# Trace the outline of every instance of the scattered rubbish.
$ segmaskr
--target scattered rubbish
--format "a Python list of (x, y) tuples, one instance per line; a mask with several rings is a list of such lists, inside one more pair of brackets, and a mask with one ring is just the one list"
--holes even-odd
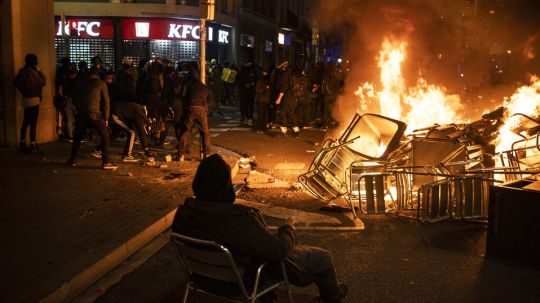
[(319, 142), (315, 142), (314, 145), (314, 146), (318, 146), (319, 144)]
[(163, 177), (165, 178), (163, 179), (167, 180), (171, 180), (179, 178), (184, 175), (186, 174), (183, 173), (172, 172), (167, 175)]
[(164, 164), (163, 164), (158, 167), (161, 169), (167, 169), (168, 167), (168, 165)]
[(275, 181), (275, 177), (271, 176), (273, 177), (269, 177), (268, 179), (268, 183), (275, 183), (276, 179)]
[(250, 158), (241, 158), (239, 161), (238, 166), (241, 168), (249, 168), (251, 167), (250, 162)]
[(306, 149), (306, 152), (309, 153), (315, 153), (315, 150), (313, 149)]
[(172, 162), (172, 156), (169, 154), (168, 153), (165, 157), (165, 161), (168, 162)]
[(127, 174), (128, 177), (132, 177), (133, 175), (133, 173), (129, 172)]

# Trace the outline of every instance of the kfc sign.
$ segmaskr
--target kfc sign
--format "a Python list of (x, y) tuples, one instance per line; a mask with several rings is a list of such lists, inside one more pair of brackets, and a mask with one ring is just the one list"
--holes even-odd
[[(184, 40), (191, 41), (200, 40), (200, 26), (198, 22), (193, 20), (170, 19), (152, 18), (140, 19), (142, 18), (126, 18), (122, 20), (122, 39), (131, 40), (148, 40), (152, 39), (161, 40)], [(223, 44), (228, 44), (229, 40), (230, 30), (226, 27), (220, 26), (216, 24), (209, 24), (207, 27), (207, 41), (216, 41)]]
[(62, 22), (58, 17), (56, 23), (56, 36), (66, 36), (84, 38), (102, 38), (109, 39), (113, 38), (113, 33), (114, 29), (111, 21), (106, 19), (93, 19), (95, 20), (88, 19), (70, 18), (66, 18), (63, 25)]

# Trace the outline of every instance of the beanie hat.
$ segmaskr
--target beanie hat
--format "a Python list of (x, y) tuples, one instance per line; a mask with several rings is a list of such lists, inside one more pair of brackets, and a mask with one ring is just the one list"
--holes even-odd
[(25, 56), (25, 64), (28, 66), (36, 66), (38, 63), (38, 58), (35, 54), (31, 53), (30, 53)]
[(227, 203), (233, 203), (236, 197), (232, 184), (230, 167), (218, 154), (214, 154), (202, 160), (193, 179), (192, 188), (197, 199), (205, 201)]

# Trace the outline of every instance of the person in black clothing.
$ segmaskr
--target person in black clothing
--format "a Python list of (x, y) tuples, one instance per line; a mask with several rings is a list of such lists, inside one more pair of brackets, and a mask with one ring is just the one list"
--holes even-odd
[[(43, 153), (38, 147), (36, 140), (37, 125), (39, 113), (39, 108), (42, 98), (42, 89), (46, 83), (45, 77), (38, 67), (38, 57), (34, 54), (27, 54), (25, 57), (25, 66), (20, 69), (14, 80), (14, 84), (23, 96), (22, 103), (24, 110), (24, 116), (20, 131), (20, 137), (19, 152), (24, 153), (36, 153), (41, 154)], [(28, 127), (30, 128), (30, 149), (26, 145), (26, 135)]]
[(112, 131), (112, 135), (111, 140), (117, 137), (119, 131), (124, 132), (127, 136), (127, 138), (122, 158), (124, 162), (136, 161), (132, 154), (135, 138), (138, 134), (145, 154), (149, 158), (153, 157), (148, 148), (148, 142), (147, 133), (145, 127), (149, 121), (146, 110), (144, 106), (136, 103), (124, 101), (119, 101), (121, 102), (114, 103), (111, 107), (110, 127)]
[(270, 78), (268, 72), (266, 70), (261, 73), (261, 78), (257, 82), (256, 86), (257, 118), (257, 127), (258, 131), (265, 131), (267, 128), (267, 123), (269, 120), (269, 114), (271, 99), (271, 88)]
[(280, 127), (281, 133), (284, 137), (287, 133), (287, 129), (290, 123), (292, 127), (294, 137), (298, 137), (300, 136), (298, 120), (296, 114), (297, 101), (293, 91), (291, 71), (288, 66), (288, 62), (286, 61), (281, 64), (278, 67), (276, 83), (278, 94), (275, 101), (275, 104), (280, 106), (281, 113), (280, 114)]
[(87, 76), (83, 77), (76, 82), (73, 88), (73, 100), (77, 110), (77, 114), (75, 135), (72, 146), (70, 158), (67, 161), (69, 165), (75, 166), (79, 151), (82, 138), (88, 128), (94, 129), (99, 135), (101, 139), (102, 165), (102, 169), (116, 169), (118, 166), (109, 161), (108, 155), (109, 141), (109, 132), (107, 128), (110, 111), (110, 101), (106, 83), (99, 77), (98, 70), (94, 70), (89, 72)]
[(255, 87), (257, 79), (257, 75), (252, 62), (246, 62), (243, 66), (241, 70), (238, 75), (238, 79), (237, 83), (239, 88), (240, 96), (240, 100), (241, 118), (244, 124), (244, 125), (251, 126), (253, 125), (253, 114), (255, 98)]
[[(184, 235), (218, 242), (230, 250), (236, 262), (244, 268), (246, 272), (245, 277), (253, 277), (256, 269), (262, 263), (268, 263), (277, 270), (280, 262), (284, 262), (290, 282), (295, 285), (302, 287), (315, 283), (319, 289), (321, 302), (330, 303), (340, 303), (347, 293), (346, 285), (338, 283), (332, 259), (331, 253), (321, 248), (297, 244), (295, 229), (295, 218), (289, 218), (286, 224), (279, 227), (276, 234), (271, 233), (265, 223), (259, 210), (234, 203), (236, 198), (231, 179), (230, 167), (219, 155), (215, 154), (201, 161), (191, 185), (196, 198), (188, 198), (178, 209), (172, 224), (172, 231)], [(271, 294), (264, 300), (273, 302)], [(206, 281), (210, 283), (215, 281)]]
[(174, 128), (177, 130), (178, 148), (178, 160), (183, 161), (185, 153), (189, 153), (188, 146), (189, 136), (191, 129), (195, 123), (198, 123), (200, 132), (202, 157), (204, 158), (209, 151), (210, 143), (210, 134), (208, 126), (208, 104), (212, 102), (212, 96), (207, 87), (199, 79), (197, 70), (191, 68), (186, 77), (185, 86), (185, 96), (186, 106), (182, 116), (180, 125)]
[(118, 100), (121, 101), (136, 102), (136, 83), (138, 78), (138, 74), (136, 69), (132, 65), (132, 61), (126, 57), (122, 62), (122, 67), (118, 70), (116, 78), (116, 84), (117, 88)]

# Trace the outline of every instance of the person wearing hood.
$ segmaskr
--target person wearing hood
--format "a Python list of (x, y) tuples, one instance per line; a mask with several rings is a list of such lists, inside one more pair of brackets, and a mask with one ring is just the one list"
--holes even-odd
[(73, 101), (77, 109), (75, 136), (72, 144), (70, 157), (67, 162), (70, 166), (75, 166), (78, 156), (82, 139), (88, 128), (94, 129), (99, 135), (101, 139), (100, 145), (101, 149), (102, 169), (116, 169), (118, 166), (109, 161), (109, 137), (108, 122), (110, 115), (110, 100), (107, 85), (99, 76), (99, 71), (95, 70), (91, 70), (87, 77), (82, 78), (76, 82), (73, 88)]
[[(330, 303), (338, 303), (345, 297), (347, 290), (346, 284), (338, 284), (332, 258), (331, 253), (321, 248), (296, 244), (295, 218), (289, 218), (286, 224), (280, 226), (275, 234), (269, 231), (259, 210), (242, 205), (234, 203), (236, 198), (232, 183), (230, 166), (218, 155), (214, 154), (201, 161), (193, 180), (192, 187), (195, 197), (186, 199), (185, 203), (178, 208), (172, 224), (172, 231), (184, 235), (218, 242), (230, 250), (237, 263), (245, 269), (246, 273), (245, 278), (253, 277), (256, 270), (261, 263), (270, 263), (277, 274), (280, 262), (284, 262), (290, 282), (295, 285), (304, 287), (314, 283), (319, 287), (321, 302)], [(205, 286), (216, 287), (218, 282), (206, 280)], [(276, 302), (271, 294), (261, 302)]]
[(277, 67), (277, 78), (276, 80), (277, 96), (274, 103), (280, 107), (280, 128), (282, 137), (286, 135), (289, 124), (291, 124), (293, 132), (293, 136), (297, 138), (300, 136), (300, 130), (298, 120), (296, 115), (297, 101), (294, 92), (292, 82), (292, 77), (290, 69), (288, 66), (288, 61), (285, 61)]
[[(39, 112), (39, 108), (42, 98), (42, 90), (46, 83), (45, 77), (38, 67), (38, 57), (34, 54), (29, 53), (25, 57), (25, 65), (18, 73), (14, 80), (14, 84), (23, 96), (22, 104), (24, 109), (24, 116), (20, 132), (20, 137), (19, 152), (24, 153), (35, 153), (42, 154), (42, 151), (38, 147), (36, 141), (36, 135)], [(30, 128), (30, 149), (26, 144), (26, 135), (28, 127)]]

